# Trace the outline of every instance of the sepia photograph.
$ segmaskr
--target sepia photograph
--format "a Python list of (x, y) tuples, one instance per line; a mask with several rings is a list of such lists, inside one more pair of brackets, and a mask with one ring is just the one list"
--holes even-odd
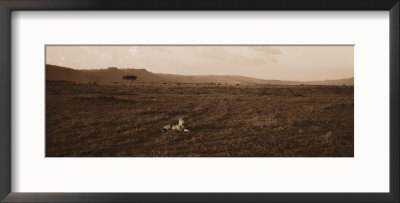
[(45, 45), (45, 157), (354, 157), (354, 46), (339, 45), (75, 45)]

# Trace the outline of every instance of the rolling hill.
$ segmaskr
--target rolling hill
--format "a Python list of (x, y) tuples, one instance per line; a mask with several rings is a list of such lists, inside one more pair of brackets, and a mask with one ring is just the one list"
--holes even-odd
[(210, 83), (233, 84), (264, 84), (287, 85), (298, 85), (302, 84), (309, 85), (354, 85), (354, 78), (335, 80), (313, 81), (306, 81), (308, 82), (295, 81), (267, 80), (241, 76), (231, 75), (194, 75), (194, 76), (170, 74), (153, 73), (143, 69), (121, 69), (112, 67), (105, 69), (81, 70), (46, 64), (46, 80), (61, 80), (86, 83), (89, 82), (106, 83), (123, 82), (122, 77), (126, 75), (133, 75), (137, 76), (137, 82), (150, 83)]

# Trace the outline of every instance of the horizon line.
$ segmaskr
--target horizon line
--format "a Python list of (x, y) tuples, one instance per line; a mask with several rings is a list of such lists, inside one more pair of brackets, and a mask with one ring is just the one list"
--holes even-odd
[(89, 69), (81, 68), (74, 68), (63, 66), (51, 64), (47, 64), (46, 62), (45, 66), (50, 65), (64, 68), (68, 68), (74, 70), (83, 70), (87, 71), (96, 70), (108, 70), (111, 68), (115, 68), (118, 70), (144, 70), (150, 73), (157, 74), (173, 75), (186, 76), (237, 76), (255, 79), (269, 81), (277, 81), (296, 82), (310, 82), (329, 81), (341, 80), (350, 79), (354, 79), (354, 76), (344, 78), (330, 79), (310, 80), (304, 81), (306, 80), (295, 80), (269, 79), (257, 78), (248, 76), (238, 75), (217, 74), (211, 75), (188, 75), (180, 74), (166, 73), (152, 72), (148, 70), (145, 68), (122, 68), (114, 66), (112, 66), (105, 68), (87, 68)]

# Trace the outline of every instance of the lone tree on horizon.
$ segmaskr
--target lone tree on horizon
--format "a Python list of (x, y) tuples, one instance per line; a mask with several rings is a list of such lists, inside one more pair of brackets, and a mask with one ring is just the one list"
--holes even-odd
[(122, 77), (124, 78), (122, 79), (126, 80), (130, 80), (129, 92), (130, 90), (131, 92), (131, 88), (132, 82), (136, 80), (137, 78), (137, 76), (133, 75), (127, 75)]

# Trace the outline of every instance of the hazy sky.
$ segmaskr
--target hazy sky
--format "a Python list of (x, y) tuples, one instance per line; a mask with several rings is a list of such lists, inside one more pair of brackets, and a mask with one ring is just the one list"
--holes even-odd
[(354, 46), (46, 46), (46, 63), (56, 65), (77, 69), (96, 69), (112, 67), (125, 68), (143, 68), (156, 73), (166, 73), (186, 75), (240, 75), (264, 79), (293, 80), (307, 81), (314, 80), (337, 79), (349, 78), (354, 76)]

